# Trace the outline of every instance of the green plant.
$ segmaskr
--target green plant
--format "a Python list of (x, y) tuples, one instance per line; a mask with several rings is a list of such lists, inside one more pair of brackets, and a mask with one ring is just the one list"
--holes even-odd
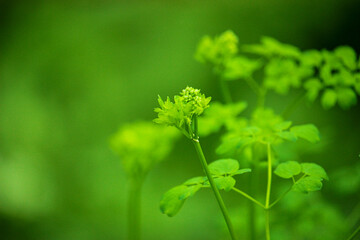
[(178, 134), (174, 129), (157, 126), (151, 122), (142, 121), (129, 124), (124, 124), (115, 134), (110, 140), (111, 148), (120, 156), (124, 170), (128, 179), (128, 207), (127, 205), (128, 236), (128, 240), (138, 240), (141, 236), (140, 226), (141, 208), (141, 189), (146, 176), (151, 169), (157, 164), (165, 159), (172, 149)]
[[(169, 216), (173, 216), (180, 210), (186, 199), (192, 196), (201, 189), (211, 187), (219, 203), (232, 238), (236, 238), (227, 211), (218, 190), (235, 191), (254, 203), (252, 207), (257, 206), (264, 210), (264, 237), (269, 240), (271, 236), (271, 211), (291, 191), (306, 193), (322, 190), (323, 180), (330, 180), (324, 169), (316, 163), (300, 162), (287, 159), (281, 148), (300, 143), (304, 140), (312, 144), (320, 142), (320, 135), (317, 127), (313, 124), (295, 125), (287, 119), (305, 96), (312, 103), (320, 96), (322, 108), (327, 109), (334, 107), (337, 102), (342, 109), (347, 109), (356, 104), (358, 93), (360, 96), (360, 63), (353, 49), (347, 46), (338, 47), (334, 51), (316, 50), (301, 51), (296, 47), (281, 43), (272, 38), (264, 37), (260, 44), (248, 45), (238, 48), (238, 37), (232, 31), (227, 31), (214, 38), (206, 36), (200, 41), (195, 56), (198, 61), (210, 65), (219, 80), (225, 104), (214, 102), (209, 106), (210, 98), (206, 98), (199, 90), (188, 87), (174, 97), (174, 103), (168, 97), (165, 102), (159, 97), (160, 108), (155, 109), (159, 117), (153, 121), (158, 123), (176, 127), (188, 138), (193, 141), (206, 175), (189, 179), (182, 184), (171, 189), (165, 193), (160, 203), (161, 211)], [(240, 115), (247, 106), (246, 102), (234, 102), (228, 83), (235, 80), (244, 80), (257, 96), (257, 102), (250, 117)], [(199, 142), (199, 136), (204, 136), (222, 132), (221, 143), (215, 152), (223, 158), (207, 164)], [(287, 95), (293, 89), (300, 91), (299, 96), (285, 108), (281, 115), (275, 114), (274, 110), (267, 106), (267, 95), (271, 92), (282, 95)], [(291, 186), (272, 201), (273, 173), (281, 178), (291, 180)], [(266, 167), (267, 182), (263, 200), (254, 197), (260, 194), (252, 172), (260, 172)], [(249, 172), (249, 193), (235, 187), (236, 181), (234, 176)], [(254, 211), (250, 211), (249, 219), (250, 239), (258, 239), (254, 226)], [(249, 167), (240, 169), (240, 165)]]

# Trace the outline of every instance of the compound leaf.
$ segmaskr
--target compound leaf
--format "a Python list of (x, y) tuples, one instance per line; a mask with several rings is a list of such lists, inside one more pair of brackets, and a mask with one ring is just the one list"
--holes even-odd
[(356, 55), (355, 50), (348, 46), (340, 46), (336, 48), (334, 52), (337, 57), (340, 58), (345, 66), (352, 70), (355, 70), (356, 68)]

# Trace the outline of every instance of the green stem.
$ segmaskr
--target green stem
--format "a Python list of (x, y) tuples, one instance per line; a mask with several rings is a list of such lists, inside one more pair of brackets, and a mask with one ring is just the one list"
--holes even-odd
[[(249, 212), (248, 216), (249, 226), (249, 240), (253, 240), (257, 239), (255, 225), (255, 205), (250, 202), (249, 203)], [(254, 195), (254, 193), (256, 189), (255, 179), (254, 174), (249, 174), (249, 189), (248, 191), (250, 195)], [(255, 166), (256, 165), (252, 164), (253, 168), (255, 168)]]
[(257, 96), (261, 95), (261, 93), (262, 91), (260, 86), (259, 85), (252, 77), (249, 77), (245, 79), (246, 82), (249, 86), (255, 93)]
[(219, 205), (223, 215), (229, 231), (232, 239), (236, 240), (235, 233), (228, 213), (227, 209), (221, 196), (216, 186), (213, 178), (209, 170), (206, 159), (202, 150), (200, 143), (198, 139), (193, 139), (193, 142), (204, 171), (208, 179), (217, 201)]
[(246, 193), (242, 191), (241, 190), (234, 187), (233, 189), (232, 187), (232, 189), (245, 197), (254, 203), (258, 205), (263, 208), (265, 208), (265, 206), (257, 200), (252, 197)]
[(220, 87), (224, 101), (226, 104), (230, 104), (232, 103), (232, 99), (230, 91), (228, 86), (226, 80), (225, 80), (221, 78), (220, 79)]
[(360, 232), (360, 224), (355, 230), (349, 237), (348, 239), (347, 237), (347, 240), (351, 240), (355, 238), (354, 237)]
[(272, 164), (271, 147), (270, 143), (267, 143), (267, 147), (268, 163), (268, 177), (266, 194), (265, 209), (266, 209), (265, 213), (266, 225), (266, 239), (269, 240), (270, 240), (270, 208), (269, 210), (270, 202), (271, 187), (272, 175)]
[(139, 240), (141, 235), (140, 230), (140, 218), (141, 208), (140, 210), (141, 204), (141, 194), (142, 180), (138, 180), (132, 179), (130, 182), (128, 192), (128, 205), (127, 209), (128, 227), (128, 239), (131, 240)]
[(279, 198), (277, 198), (271, 205), (270, 203), (269, 210), (271, 208), (277, 203), (284, 197), (288, 194), (287, 193), (291, 191), (292, 187), (291, 186), (288, 190), (283, 193), (282, 194)]

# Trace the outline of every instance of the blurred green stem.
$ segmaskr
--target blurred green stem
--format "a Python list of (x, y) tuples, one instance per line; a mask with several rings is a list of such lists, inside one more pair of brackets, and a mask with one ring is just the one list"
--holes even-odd
[(271, 148), (271, 144), (269, 143), (267, 143), (267, 147), (268, 163), (268, 177), (266, 194), (265, 209), (265, 215), (266, 233), (266, 239), (269, 240), (270, 240), (270, 208), (269, 210), (270, 202), (271, 187), (272, 177), (272, 163)]
[(141, 235), (140, 231), (141, 231), (140, 227), (141, 201), (141, 191), (143, 180), (141, 179), (131, 179), (129, 183), (128, 194), (128, 204), (127, 208), (128, 226), (128, 239), (131, 240), (139, 240)]
[(281, 114), (283, 118), (287, 119), (296, 108), (299, 104), (304, 98), (306, 96), (306, 92), (303, 92), (297, 96), (285, 109), (282, 114)]
[(226, 104), (230, 104), (232, 103), (232, 99), (229, 87), (226, 81), (222, 78), (220, 78), (220, 87), (224, 101)]
[(217, 187), (216, 186), (213, 178), (209, 170), (206, 159), (203, 153), (200, 143), (198, 139), (193, 139), (193, 142), (203, 169), (208, 179), (215, 196), (223, 215), (229, 231), (232, 239), (236, 240), (235, 232), (234, 231), (228, 212), (226, 207)]
[(360, 232), (360, 224), (355, 230), (349, 237), (347, 240), (350, 240), (355, 239), (356, 235)]

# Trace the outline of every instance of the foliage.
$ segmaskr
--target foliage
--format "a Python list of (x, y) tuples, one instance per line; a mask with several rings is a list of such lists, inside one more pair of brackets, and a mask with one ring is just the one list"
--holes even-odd
[(114, 134), (110, 140), (111, 148), (120, 156), (124, 169), (129, 177), (141, 177), (147, 173), (152, 167), (161, 161), (163, 161), (173, 148), (173, 143), (178, 137), (178, 132), (173, 128), (168, 128), (156, 125), (150, 122), (141, 121), (139, 122), (125, 124)]

